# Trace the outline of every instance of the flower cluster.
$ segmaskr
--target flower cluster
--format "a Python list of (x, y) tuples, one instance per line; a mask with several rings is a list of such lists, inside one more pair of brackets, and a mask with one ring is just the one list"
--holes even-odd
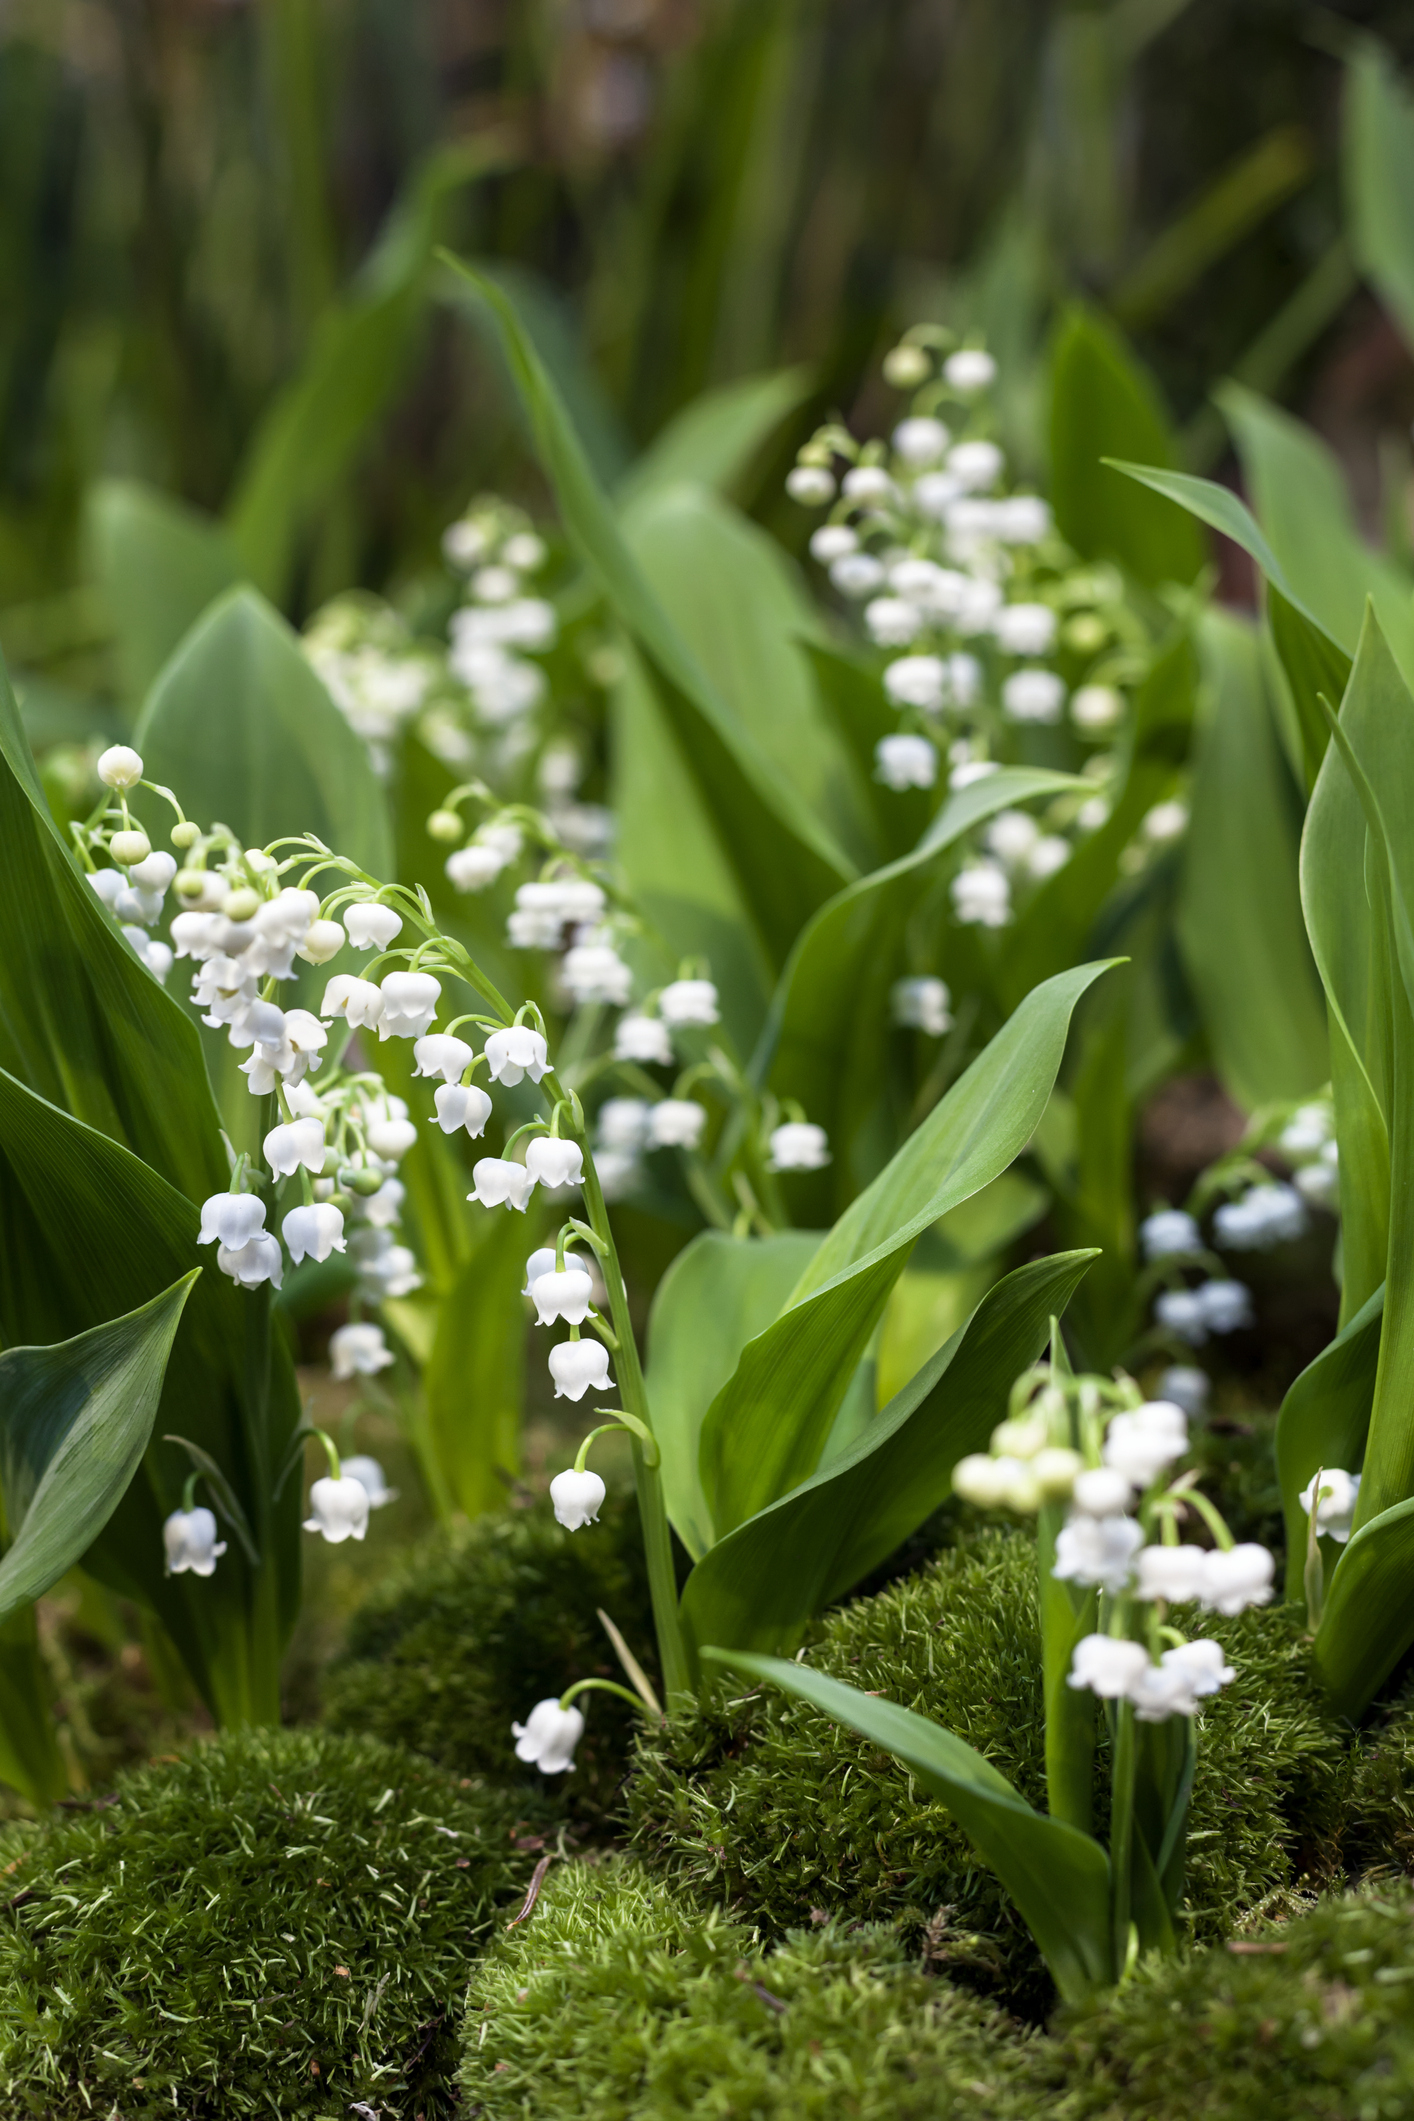
[[(1103, 1595), (1102, 1628), (1077, 1643), (1069, 1683), (1109, 1699), (1129, 1701), (1141, 1721), (1193, 1714), (1199, 1702), (1233, 1677), (1216, 1642), (1185, 1642), (1167, 1622), (1168, 1608), (1185, 1606), (1230, 1615), (1271, 1600), (1274, 1564), (1269, 1550), (1252, 1543), (1234, 1543), (1216, 1509), (1196, 1491), (1194, 1472), (1178, 1470), (1188, 1451), (1187, 1413), (1175, 1401), (1145, 1400), (1130, 1379), (1077, 1378), (1041, 1364), (1017, 1381), (1007, 1419), (995, 1431), (990, 1452), (963, 1458), (954, 1470), (954, 1488), (961, 1497), (983, 1507), (1005, 1506), (1026, 1513), (1065, 1506), (1066, 1515), (1054, 1532), (1054, 1578)], [(1181, 1542), (1179, 1526), (1188, 1514), (1197, 1514), (1216, 1540), (1211, 1547)]]
[(445, 679), (445, 659), (436, 644), (417, 639), (394, 609), (365, 594), (347, 594), (328, 603), (312, 619), (303, 637), (303, 650), (338, 708), (367, 747), (375, 769), (383, 779), (391, 775), (394, 745), (408, 725), (415, 722)]

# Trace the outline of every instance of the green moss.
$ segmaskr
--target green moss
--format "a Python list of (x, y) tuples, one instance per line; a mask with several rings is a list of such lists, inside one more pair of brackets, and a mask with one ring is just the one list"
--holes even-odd
[(467, 2109), (489, 2121), (534, 2115), (536, 2121), (676, 2121), (778, 2116), (796, 2121), (932, 2121), (984, 2112), (993, 2121), (1039, 2112), (1028, 2095), (1043, 2047), (973, 1999), (930, 1980), (903, 1958), (897, 1939), (876, 1930), (843, 1937), (833, 1925), (793, 1935), (764, 1956), (746, 1931), (701, 1913), (630, 1860), (558, 1868), (527, 1925), (499, 1937), (473, 1977), (461, 2080)]
[[(926, 1797), (897, 1763), (814, 1711), (767, 1690), (736, 1699), (716, 1692), (659, 1733), (641, 1735), (626, 1800), (634, 1842), (704, 1905), (717, 1903), (774, 1936), (807, 1921), (815, 1907), (843, 1921), (891, 1922), (924, 1935), (932, 1963), (999, 1988), (1020, 2008), (1043, 2009), (1049, 1990), (1035, 1950), (1000, 1886), (943, 1807)], [(1347, 1765), (1346, 1741), (1323, 1712), (1299, 1635), (1281, 1612), (1212, 1622), (1240, 1675), (1203, 1718), (1191, 1827), (1188, 1899), (1192, 1934), (1222, 1936), (1241, 1911), (1289, 1888), (1303, 1871), (1331, 1865)], [(990, 1531), (944, 1555), (920, 1574), (829, 1616), (809, 1654), (821, 1669), (930, 1715), (991, 1758), (1031, 1802), (1045, 1805), (1034, 1548), (1025, 1536)]]
[[(631, 1501), (611, 1500), (595, 1528), (572, 1535), (557, 1527), (548, 1507), (481, 1520), (458, 1533), (436, 1535), (389, 1572), (351, 1622), (345, 1654), (327, 1675), (325, 1717), (336, 1728), (361, 1731), (419, 1750), (451, 1770), (538, 1786), (541, 1778), (516, 1761), (511, 1727), (541, 1698), (559, 1694), (575, 1679), (593, 1675), (624, 1679), (596, 1609), (608, 1611), (650, 1673), (655, 1670), (654, 1639), (636, 1509)], [(573, 1816), (597, 1820), (615, 1803), (627, 1762), (635, 1711), (602, 1692), (579, 1700), (588, 1722), (574, 1768), (559, 1786)]]
[(1203, 2121), (1404, 2121), (1414, 2108), (1414, 1898), (1405, 1890), (1329, 1901), (1278, 1931), (1178, 1961), (1150, 1963), (1114, 1996), (1071, 2015), (1054, 2051), (1072, 2089), (1049, 2113), (1057, 2121), (1190, 2121), (1201, 2114)]
[(459, 1783), (409, 1753), (324, 1732), (258, 1731), (202, 1742), (180, 1761), (123, 1776), (112, 1795), (28, 1835), (6, 1885), (9, 1909), (0, 1925), (0, 2112), (57, 2121), (113, 2114), (127, 2121), (345, 2114), (360, 2099), (391, 2115), (445, 2115), (466, 1964), (499, 1898), (523, 1891), (535, 1856), (514, 1843), (531, 1822), (522, 1796)]

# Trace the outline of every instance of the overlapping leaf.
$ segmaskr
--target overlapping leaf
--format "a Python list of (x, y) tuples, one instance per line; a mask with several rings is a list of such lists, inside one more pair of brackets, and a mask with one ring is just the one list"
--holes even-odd
[(1279, 1413), (1276, 1436), (1276, 1464), (1286, 1526), (1287, 1564), (1286, 1592), (1289, 1599), (1302, 1600), (1309, 1520), (1297, 1498), (1320, 1468), (1356, 1469), (1363, 1458), (1377, 1374), (1383, 1307), (1383, 1288), (1376, 1291), (1328, 1346), (1303, 1370), (1288, 1390)]
[(87, 496), (86, 526), (90, 560), (112, 626), (121, 692), (134, 715), (164, 664), (207, 605), (238, 581), (241, 570), (234, 546), (218, 523), (140, 481), (115, 479), (98, 481)]
[(648, 493), (684, 483), (706, 486), (720, 493), (733, 492), (780, 424), (808, 397), (812, 380), (809, 370), (799, 367), (747, 378), (703, 392), (666, 424), (619, 484), (615, 497), (620, 508)]

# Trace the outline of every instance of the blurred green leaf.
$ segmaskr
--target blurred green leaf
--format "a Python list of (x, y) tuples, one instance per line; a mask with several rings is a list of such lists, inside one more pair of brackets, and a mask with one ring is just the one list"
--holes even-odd
[(1266, 694), (1259, 643), (1251, 626), (1215, 610), (1207, 615), (1199, 632), (1209, 700), (1198, 738), (1178, 924), (1185, 965), (1200, 1003), (1217, 1070), (1230, 1095), (1245, 1110), (1310, 1094), (1327, 1082), (1330, 1070), (1321, 988), (1303, 928), (1297, 877), (1302, 809), (1279, 743)]
[(516, 383), (531, 417), (541, 461), (553, 486), (568, 535), (653, 666), (662, 703), (714, 823), (720, 845), (730, 860), (745, 905), (750, 906), (774, 966), (783, 962), (796, 934), (814, 908), (850, 879), (852, 864), (773, 768), (768, 756), (711, 684), (641, 575), (567, 417), (563, 403), (513, 306), (492, 282), (448, 260), (489, 306), (501, 331)]
[(1063, 1998), (1076, 2003), (1112, 1981), (1109, 1929), (1110, 1866), (1102, 1847), (1084, 1832), (1035, 1811), (981, 1753), (926, 1718), (799, 1664), (736, 1650), (708, 1648), (703, 1659), (754, 1680), (771, 1683), (837, 1721), (900, 1761), (929, 1793), (947, 1806), (990, 1868), (997, 1874), (1034, 1936)]
[(1328, 1586), (1325, 1608), (1313, 1645), (1314, 1662), (1338, 1715), (1359, 1719), (1414, 1638), (1414, 1497), (1390, 1506), (1358, 1528), (1342, 1552)]
[(1361, 38), (1347, 68), (1342, 144), (1345, 199), (1357, 261), (1399, 326), (1408, 345), (1414, 346), (1414, 159), (1414, 103), (1400, 78), (1388, 51), (1372, 38)]
[(1075, 787), (1074, 779), (1042, 769), (1005, 768), (950, 796), (910, 854), (859, 879), (823, 906), (801, 932), (778, 984), (753, 1062), (753, 1074), (782, 1096), (793, 1096), (829, 1135), (833, 1159), (829, 1184), (841, 1209), (873, 1174), (860, 1161), (880, 1088), (891, 1029), (890, 987), (903, 971), (903, 934), (909, 915), (950, 851), (973, 829), (1003, 809)]
[(452, 1508), (470, 1517), (504, 1506), (520, 1466), (520, 1434), (525, 1371), (526, 1313), (521, 1295), (526, 1258), (542, 1237), (539, 1225), (520, 1216), (487, 1214), (468, 1221), (471, 1246), (449, 1285), (439, 1291), (433, 1342), (422, 1380), (423, 1412), (418, 1432), (434, 1493), (444, 1487)]
[(194, 1270), (139, 1309), (55, 1345), (10, 1347), (0, 1354), (0, 1487), (9, 1542), (0, 1561), (0, 1620), (44, 1593), (77, 1562), (105, 1526), (131, 1481), (150, 1439), (175, 1332), (199, 1269)]
[(1108, 966), (1075, 967), (1035, 991), (825, 1237), (774, 1325), (746, 1345), (733, 1376), (715, 1398), (702, 1424), (700, 1471), (717, 1536), (721, 1537), (815, 1472), (841, 1399), (915, 1240), (927, 1226), (996, 1177), (1021, 1152), (1042, 1115), (1063, 1056), (1070, 1017), (1078, 998)]
[(638, 502), (643, 495), (684, 483), (704, 486), (725, 494), (733, 493), (780, 424), (808, 398), (814, 381), (810, 369), (798, 367), (766, 375), (749, 377), (701, 393), (665, 425), (623, 478), (615, 497), (620, 508)]
[(1295, 1380), (1282, 1401), (1276, 1432), (1276, 1465), (1286, 1526), (1286, 1598), (1302, 1602), (1309, 1522), (1297, 1498), (1320, 1468), (1355, 1469), (1363, 1459), (1378, 1365), (1384, 1293), (1381, 1287)]
[[(1011, 1385), (1044, 1346), (1051, 1316), (1061, 1314), (1093, 1255), (1069, 1252), (1031, 1263), (998, 1281), (965, 1322), (873, 1419), (849, 1449), (828, 1459), (815, 1475), (738, 1526), (699, 1557), (683, 1594), (683, 1621), (698, 1644), (726, 1637), (741, 1647), (787, 1651), (796, 1646), (811, 1615), (837, 1600), (890, 1556), (951, 1493), (951, 1470), (961, 1456), (986, 1448), (996, 1425), (1005, 1417)], [(655, 1430), (661, 1416), (654, 1400)]]
[(444, 208), (456, 192), (503, 160), (501, 144), (489, 139), (457, 142), (435, 148), (415, 171), (349, 293), (324, 310), (302, 368), (278, 394), (249, 443), (228, 509), (229, 533), (247, 573), (272, 599), (283, 600), (297, 552), (297, 542), (312, 513), (347, 471), (408, 370), (426, 310), (430, 257), (443, 232)]
[(220, 524), (181, 502), (135, 480), (104, 479), (91, 487), (86, 499), (86, 530), (90, 564), (113, 629), (119, 686), (131, 712), (136, 713), (161, 668), (208, 604), (239, 579), (241, 570), (235, 547)]
[(48, 1689), (33, 1607), (23, 1607), (0, 1624), (0, 1781), (15, 1789), (37, 1807), (46, 1807), (66, 1793), (69, 1777), (57, 1744), (54, 1708)]
[[(607, 489), (632, 476), (630, 441), (615, 407), (606, 393), (586, 347), (573, 305), (548, 276), (527, 266), (502, 258), (486, 258), (477, 261), (476, 273), (499, 289), (514, 309), (535, 352), (551, 380), (597, 481)], [(504, 346), (482, 299), (459, 272), (445, 283), (444, 292), (458, 310), (464, 313), (485, 340), (497, 367), (504, 365), (511, 392), (513, 418), (518, 385)]]
[(1287, 686), (1296, 725), (1298, 758), (1295, 764), (1307, 796), (1314, 787), (1330, 736), (1319, 702), (1321, 694), (1335, 707), (1343, 697), (1352, 668), (1350, 657), (1275, 586), (1267, 584), (1267, 617), (1273, 645)]
[(1050, 441), (1052, 499), (1060, 532), (1084, 559), (1111, 558), (1146, 586), (1195, 579), (1205, 560), (1203, 540), (1193, 526), (1107, 473), (1104, 460), (1121, 457), (1168, 467), (1177, 454), (1157, 390), (1115, 330), (1091, 312), (1074, 305), (1064, 317), (1053, 354)]
[(711, 1231), (700, 1233), (670, 1265), (655, 1295), (648, 1328), (646, 1382), (661, 1459), (666, 1505), (675, 1529), (694, 1560), (699, 1560), (712, 1544), (711, 1516), (699, 1477), (699, 1447), (702, 1422), (717, 1393), (730, 1380), (744, 1347), (776, 1319), (820, 1241), (817, 1232), (783, 1231), (766, 1238), (736, 1239)]

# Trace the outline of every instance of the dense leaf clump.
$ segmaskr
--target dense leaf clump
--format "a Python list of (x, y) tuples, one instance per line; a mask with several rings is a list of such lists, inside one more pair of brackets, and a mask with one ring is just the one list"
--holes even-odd
[[(943, 1807), (925, 1796), (902, 1767), (847, 1730), (769, 1691), (736, 1697), (722, 1689), (703, 1698), (662, 1732), (642, 1735), (626, 1800), (634, 1842), (700, 1899), (776, 1935), (811, 1919), (812, 1909), (845, 1921), (892, 1922), (923, 1937), (932, 1963), (1000, 1987), (1016, 2002), (1042, 2008), (1050, 1991), (1032, 1942), (1000, 1886)], [(1348, 1765), (1347, 1741), (1322, 1708), (1299, 1635), (1282, 1612), (1206, 1622), (1227, 1647), (1239, 1676), (1203, 1716), (1190, 1837), (1187, 1922), (1198, 1939), (1225, 1935), (1242, 1912), (1289, 1888), (1303, 1873), (1331, 1868)], [(923, 1572), (828, 1617), (808, 1655), (820, 1669), (934, 1717), (991, 1759), (1033, 1804), (1045, 1804), (1039, 1643), (1035, 1621), (1034, 1546), (1023, 1536), (990, 1530), (940, 1557)], [(1100, 1825), (1106, 1779), (1102, 1745), (1096, 1784)]]
[(1043, 2046), (961, 1991), (928, 1979), (887, 1931), (862, 1931), (846, 1937), (833, 1924), (791, 1934), (765, 1955), (746, 1930), (699, 1910), (630, 1859), (553, 1870), (535, 1914), (524, 1927), (501, 1935), (475, 1974), (469, 2000), (462, 2077), (466, 2108), (490, 2121), (533, 2115), (537, 2121), (676, 2121), (778, 2116), (795, 2121), (935, 2121), (984, 2111), (994, 2121), (1040, 2113), (1028, 2094)]
[[(450, 1770), (541, 1786), (541, 1777), (516, 1761), (511, 1727), (541, 1698), (559, 1695), (575, 1679), (595, 1675), (625, 1680), (596, 1609), (606, 1610), (650, 1672), (655, 1670), (651, 1613), (635, 1504), (616, 1499), (606, 1504), (594, 1529), (573, 1536), (556, 1525), (548, 1508), (484, 1519), (429, 1541), (387, 1574), (352, 1620), (345, 1653), (329, 1672), (325, 1697), (327, 1719), (337, 1728), (362, 1731), (424, 1753)], [(588, 1725), (562, 1792), (573, 1814), (598, 1819), (615, 1801), (628, 1756), (635, 1711), (606, 1693), (579, 1698)]]
[(7, 1883), (14, 1895), (0, 1925), (0, 2112), (58, 2121), (102, 2115), (116, 2121), (236, 2121), (236, 2116), (345, 2116), (355, 2100), (393, 2118), (445, 2114), (467, 1965), (500, 1900), (523, 1892), (535, 1859), (534, 1800), (457, 1781), (406, 1752), (325, 1732), (261, 1731), (231, 1734), (119, 1779), (115, 1793), (26, 1837)]

